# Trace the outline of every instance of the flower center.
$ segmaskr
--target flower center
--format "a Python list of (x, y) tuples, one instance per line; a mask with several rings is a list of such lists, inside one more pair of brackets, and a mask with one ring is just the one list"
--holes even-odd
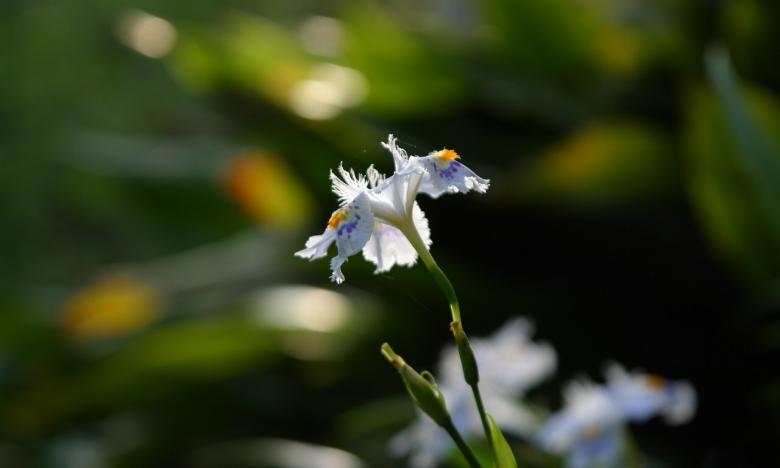
[(600, 437), (601, 433), (600, 427), (597, 424), (593, 424), (586, 427), (583, 432), (583, 436), (585, 440), (592, 441)]
[(651, 374), (646, 377), (646, 383), (650, 389), (655, 390), (660, 390), (664, 388), (666, 384), (664, 379), (660, 376)]
[(327, 226), (330, 229), (336, 229), (342, 221), (343, 221), (348, 217), (344, 208), (340, 208), (332, 213)]

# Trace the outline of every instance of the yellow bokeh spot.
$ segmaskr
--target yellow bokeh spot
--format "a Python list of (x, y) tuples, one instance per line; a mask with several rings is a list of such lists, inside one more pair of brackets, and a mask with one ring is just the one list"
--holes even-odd
[(574, 183), (582, 179), (592, 177), (594, 173), (599, 172), (609, 160), (609, 147), (612, 143), (606, 135), (594, 129), (587, 129), (558, 145), (551, 154), (550, 159), (552, 172), (564, 183)]
[(435, 157), (441, 161), (450, 161), (461, 158), (456, 151), (449, 149), (445, 148), (439, 151), (438, 151)]
[(101, 279), (76, 292), (64, 305), (62, 315), (62, 325), (66, 332), (75, 338), (84, 340), (109, 338), (126, 335), (141, 329), (154, 321), (159, 317), (161, 309), (160, 293), (156, 288), (130, 276), (122, 275), (113, 275)]
[(304, 223), (308, 217), (311, 205), (308, 194), (290, 172), (282, 160), (270, 154), (251, 153), (234, 158), (227, 169), (225, 177), (227, 189), (232, 199), (238, 203), (246, 214), (254, 221), (283, 228), (294, 228)]
[(630, 31), (613, 27), (603, 27), (596, 38), (595, 45), (597, 55), (597, 59), (602, 68), (609, 73), (620, 76), (629, 76), (639, 70), (641, 60), (640, 45), (636, 36)]

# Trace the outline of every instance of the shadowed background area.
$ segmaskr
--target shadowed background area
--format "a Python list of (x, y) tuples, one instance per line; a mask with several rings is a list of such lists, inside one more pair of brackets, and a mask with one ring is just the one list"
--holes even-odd
[[(485, 336), (512, 317), (526, 315), (558, 353), (558, 371), (528, 398), (558, 408), (562, 384), (581, 375), (597, 376), (610, 360), (694, 383), (700, 400), (694, 421), (674, 429), (656, 421), (631, 429), (649, 466), (770, 466), (776, 462), (780, 396), (780, 69), (778, 58), (780, 4), (767, 0), (531, 0), (319, 1), (255, 0), (191, 1), (5, 0), (0, 7), (0, 443), (0, 467), (89, 468), (128, 467), (388, 467), (404, 465), (387, 451), (387, 440), (415, 417), (395, 372), (381, 357), (378, 346), (385, 340), (419, 369), (434, 367), (442, 346), (450, 342), (447, 305), (423, 267), (396, 268), (380, 276), (359, 256), (345, 264), (346, 284), (331, 284), (326, 260), (310, 263), (292, 256), (311, 234), (320, 233), (337, 202), (329, 187), (328, 170), (339, 165), (392, 173), (392, 158), (379, 144), (392, 132), (412, 155), (454, 147), (470, 168), (492, 181), (488, 194), (419, 199), (432, 230), (432, 252), (457, 288), (470, 335)], [(523, 440), (511, 440), (523, 466), (560, 466), (561, 460), (541, 456)]]

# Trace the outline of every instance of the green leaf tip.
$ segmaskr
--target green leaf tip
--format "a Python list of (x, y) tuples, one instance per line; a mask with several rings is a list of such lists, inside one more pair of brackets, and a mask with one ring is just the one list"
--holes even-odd
[(496, 465), (494, 466), (497, 468), (517, 468), (518, 466), (513, 453), (509, 444), (498, 426), (492, 416), (487, 415), (491, 433), (490, 442)]
[(382, 344), (380, 349), (382, 354), (388, 361), (392, 363), (394, 359), (398, 357), (397, 355), (389, 344), (385, 342), (385, 343)]

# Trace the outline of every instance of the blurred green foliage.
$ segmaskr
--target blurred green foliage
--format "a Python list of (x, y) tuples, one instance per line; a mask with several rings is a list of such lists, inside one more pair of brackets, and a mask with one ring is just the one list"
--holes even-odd
[[(327, 282), (327, 262), (307, 264), (291, 256), (309, 234), (321, 229), (336, 201), (328, 189), (327, 170), (338, 165), (392, 169), (378, 142), (394, 132), (412, 154), (452, 146), (493, 185), (486, 197), (422, 202), (431, 222), (435, 254), (457, 286), (474, 333), (486, 333), (517, 312), (532, 316), (563, 356), (560, 376), (532, 398), (555, 403), (560, 382), (611, 357), (693, 380), (702, 396), (700, 421), (674, 440), (652, 427), (638, 436), (648, 461), (682, 466), (759, 464), (776, 426), (755, 421), (780, 418), (780, 382), (770, 368), (777, 358), (780, 257), (780, 66), (775, 59), (780, 7), (772, 1), (606, 0), (190, 1), (7, 0), (0, 5), (0, 260), (0, 467), (302, 466), (285, 456), (295, 451), (358, 466), (399, 466), (384, 447), (389, 436), (414, 417), (394, 374), (382, 363), (377, 344), (388, 339), (413, 362), (427, 368), (448, 338), (446, 306), (419, 267), (374, 277), (369, 266), (356, 257), (346, 265), (348, 284), (337, 289)], [(523, 466), (549, 466), (557, 462), (511, 439)]]

